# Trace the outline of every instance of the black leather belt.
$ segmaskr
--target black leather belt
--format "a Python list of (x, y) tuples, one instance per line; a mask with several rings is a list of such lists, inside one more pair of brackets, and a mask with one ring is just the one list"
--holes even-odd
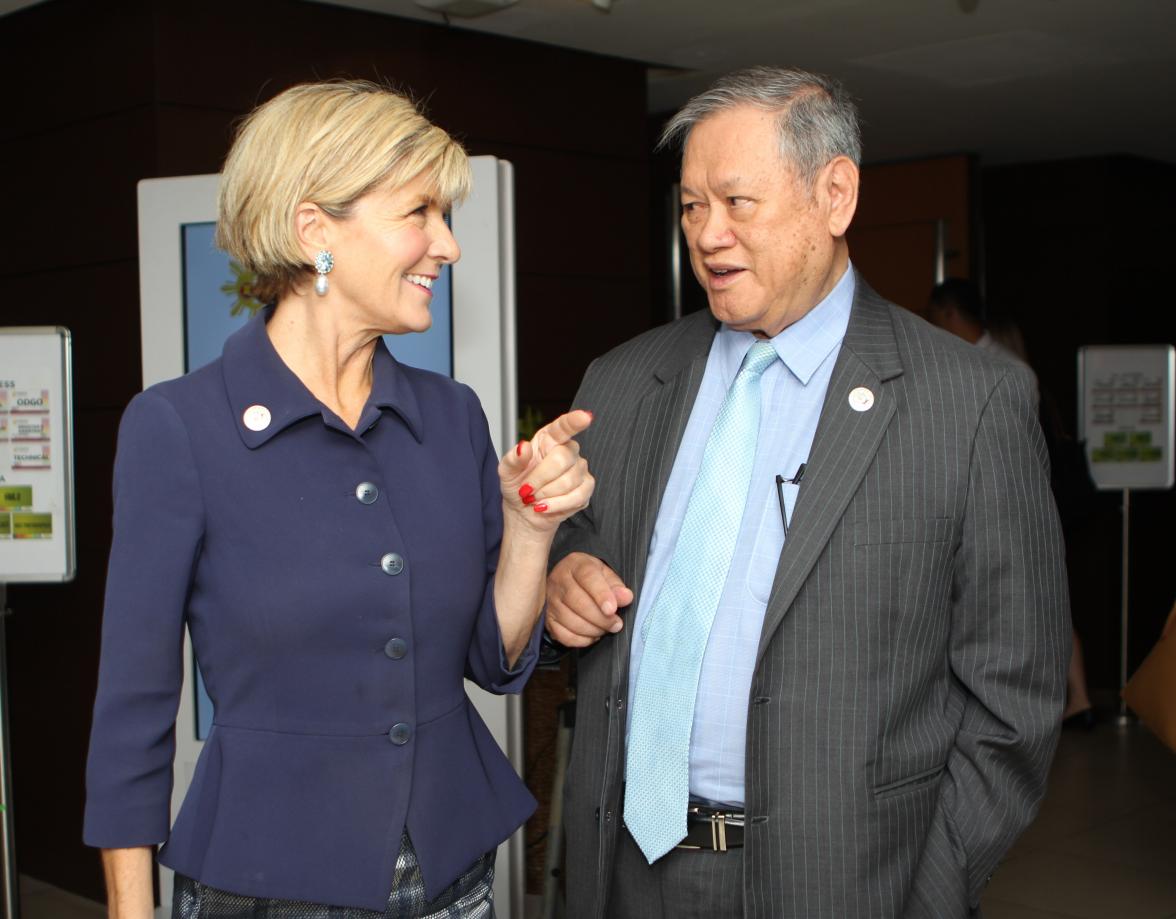
[(692, 803), (688, 806), (687, 819), (687, 835), (675, 848), (699, 851), (713, 851), (722, 852), (732, 848), (743, 847), (744, 813)]

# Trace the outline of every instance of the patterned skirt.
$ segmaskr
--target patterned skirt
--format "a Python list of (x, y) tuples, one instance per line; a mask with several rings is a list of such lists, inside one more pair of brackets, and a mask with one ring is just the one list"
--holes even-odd
[(243, 896), (213, 888), (177, 873), (174, 881), (173, 919), (494, 919), (493, 890), (495, 851), (487, 852), (434, 900), (426, 901), (423, 879), (411, 841), (405, 832), (397, 858), (392, 890), (384, 911), (374, 911), (351, 907), (335, 907), (308, 902)]

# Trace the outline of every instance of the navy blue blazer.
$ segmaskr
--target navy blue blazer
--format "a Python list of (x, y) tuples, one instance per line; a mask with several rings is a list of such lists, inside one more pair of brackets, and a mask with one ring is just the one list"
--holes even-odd
[[(519, 692), (534, 666), (541, 623), (514, 670), (506, 670), (493, 600), (493, 579), (502, 529), (497, 459), (478, 400), (469, 388), (437, 374), (402, 366), (377, 342), (370, 399), (354, 432), (312, 396), (271, 347), (262, 315), (227, 340), (221, 360), (135, 396), (122, 419), (115, 470), (114, 542), (108, 571), (99, 682), (88, 763), (85, 841), (107, 849), (165, 842), (160, 862), (205, 884), (243, 894), (381, 910), (387, 901), (403, 829), (412, 835), (429, 897), (436, 896), (481, 854), (508, 838), (536, 805), (466, 696), (463, 676), (497, 693)], [(183, 806), (169, 835), (169, 805), (186, 622), (216, 713)], [(260, 431), (245, 425), (246, 409), (264, 405), (271, 421)]]

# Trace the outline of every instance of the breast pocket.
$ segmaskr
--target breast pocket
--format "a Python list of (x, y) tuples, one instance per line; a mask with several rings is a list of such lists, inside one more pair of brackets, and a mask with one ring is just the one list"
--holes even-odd
[(937, 620), (945, 607), (950, 588), (954, 537), (954, 520), (947, 518), (901, 518), (861, 521), (854, 527), (854, 577), (859, 597), (873, 616), (880, 617), (884, 635), (902, 631), (902, 620), (922, 621), (927, 613)]

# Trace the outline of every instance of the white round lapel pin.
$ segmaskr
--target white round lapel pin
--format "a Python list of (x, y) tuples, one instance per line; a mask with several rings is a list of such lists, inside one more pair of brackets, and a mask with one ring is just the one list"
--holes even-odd
[(248, 407), (243, 414), (243, 423), (250, 430), (256, 432), (264, 431), (271, 423), (272, 418), (269, 410), (265, 405), (256, 404)]
[(875, 397), (871, 390), (865, 387), (855, 387), (849, 394), (848, 401), (851, 408), (858, 412), (864, 412), (869, 410), (873, 406)]

